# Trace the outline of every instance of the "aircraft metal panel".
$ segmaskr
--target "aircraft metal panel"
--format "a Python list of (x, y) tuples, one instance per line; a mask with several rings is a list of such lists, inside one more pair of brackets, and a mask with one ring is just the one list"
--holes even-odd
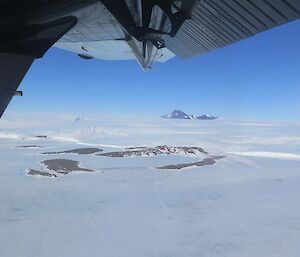
[(261, 32), (294, 20), (300, 17), (300, 1), (292, 0), (262, 0), (258, 1), (250, 0), (201, 0), (195, 6), (191, 13), (191, 19), (186, 20), (174, 38), (168, 37), (167, 42), (167, 47), (178, 56), (184, 59), (197, 55), (199, 55), (230, 44), (249, 37)]

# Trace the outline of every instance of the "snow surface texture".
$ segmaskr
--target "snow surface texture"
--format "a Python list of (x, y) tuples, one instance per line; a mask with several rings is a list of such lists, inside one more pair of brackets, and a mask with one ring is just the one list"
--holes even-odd
[[(51, 257), (55, 256), (74, 257), (99, 256), (110, 257), (207, 257), (251, 257), (280, 256), (295, 257), (300, 256), (300, 158), (300, 123), (266, 122), (252, 122), (215, 120), (208, 123), (190, 120), (173, 120), (153, 118), (96, 117), (88, 116), (76, 121), (76, 115), (24, 115), (8, 114), (0, 122), (0, 153), (1, 158), (0, 181), (0, 257)], [(118, 158), (103, 157), (92, 154), (63, 153), (59, 155), (43, 155), (42, 152), (61, 152), (66, 150), (93, 147), (113, 152), (129, 147), (152, 147), (158, 145), (199, 146), (212, 155), (224, 155), (228, 157), (211, 166), (196, 167), (175, 171), (160, 171), (151, 167), (200, 161), (198, 157), (178, 155)], [(81, 167), (92, 169), (97, 172), (80, 172), (58, 177), (37, 177), (25, 175), (28, 169), (37, 170), (43, 169), (41, 162), (46, 159), (56, 159), (60, 157), (77, 161)], [(29, 146), (37, 145), (43, 148), (18, 146)], [(39, 135), (47, 136), (35, 138)]]

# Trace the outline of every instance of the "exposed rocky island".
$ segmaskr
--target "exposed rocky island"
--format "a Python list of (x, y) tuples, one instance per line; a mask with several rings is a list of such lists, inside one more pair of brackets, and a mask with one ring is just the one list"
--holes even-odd
[(42, 161), (42, 164), (46, 165), (46, 167), (50, 170), (54, 171), (60, 174), (64, 174), (65, 175), (71, 172), (77, 171), (88, 172), (94, 172), (94, 170), (85, 168), (79, 167), (79, 162), (77, 161), (65, 159), (52, 159), (50, 160), (46, 160)]
[(171, 165), (167, 165), (159, 167), (156, 167), (156, 169), (165, 170), (177, 170), (190, 167), (199, 167), (213, 165), (217, 162), (215, 161), (225, 158), (225, 156), (211, 156), (213, 157), (206, 158), (200, 161), (196, 162), (180, 164)]
[(198, 155), (209, 154), (201, 148), (199, 147), (175, 147), (163, 145), (164, 146), (148, 147), (136, 147), (126, 148), (125, 151), (109, 152), (100, 154), (96, 154), (99, 156), (112, 157), (121, 157), (140, 156), (147, 156), (168, 155), (172, 155), (170, 154), (177, 155)]
[(29, 169), (27, 173), (27, 175), (36, 176), (52, 177), (57, 177), (57, 175), (52, 173), (40, 171), (39, 170)]
[[(211, 156), (202, 148), (195, 146), (176, 146), (160, 145), (155, 147), (137, 146), (124, 148), (124, 151), (120, 151), (97, 153), (104, 150), (97, 148), (78, 148), (64, 151), (50, 152), (45, 152), (41, 154), (51, 155), (58, 154), (67, 154), (69, 153), (82, 155), (95, 154), (96, 156), (120, 158), (127, 157), (147, 157), (163, 155), (169, 155), (191, 157), (199, 157), (199, 161), (195, 162), (178, 164), (166, 165), (154, 168), (161, 170), (177, 170), (190, 167), (201, 167), (215, 164), (217, 160), (225, 158), (225, 156)], [(66, 175), (72, 172), (78, 171), (81, 172), (95, 172), (91, 169), (85, 168), (79, 166), (79, 161), (67, 159), (50, 159), (41, 161), (41, 164), (47, 166), (42, 169), (43, 171), (33, 169), (29, 169), (26, 175), (36, 176), (53, 177), (57, 177), (60, 175)]]
[(38, 145), (19, 145), (21, 146), (16, 146), (16, 148), (22, 148), (31, 149), (38, 148), (42, 148), (42, 146)]
[(46, 139), (48, 137), (45, 135), (38, 135), (34, 137), (37, 139)]
[(91, 154), (103, 151), (102, 149), (96, 148), (79, 148), (77, 149), (73, 149), (64, 151), (50, 152), (45, 152), (41, 154), (45, 154), (48, 155), (55, 154), (66, 154), (70, 153), (83, 155), (86, 154)]

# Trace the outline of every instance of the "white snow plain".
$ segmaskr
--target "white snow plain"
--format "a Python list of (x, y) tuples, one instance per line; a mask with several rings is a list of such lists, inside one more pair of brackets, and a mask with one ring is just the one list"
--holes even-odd
[[(296, 257), (300, 256), (300, 159), (300, 122), (265, 122), (216, 120), (210, 121), (186, 120), (171, 120), (159, 118), (136, 118), (88, 116), (80, 119), (73, 115), (31, 114), (7, 114), (0, 122), (0, 257), (81, 257), (92, 256), (115, 257), (263, 257)], [(218, 161), (215, 165), (185, 169), (178, 171), (162, 171), (152, 168), (161, 165), (198, 161), (196, 157), (174, 156), (163, 156), (116, 158), (72, 154), (54, 155), (42, 155), (43, 152), (68, 150), (74, 148), (95, 146), (111, 152), (130, 146), (153, 146), (157, 145), (188, 146), (199, 146), (213, 155), (226, 155), (226, 159)], [(26, 176), (26, 169), (42, 170), (41, 161), (55, 158), (65, 158), (80, 161), (80, 165), (98, 171), (94, 173), (79, 173), (53, 178)], [(15, 148), (22, 145), (39, 145), (44, 148)], [(47, 138), (34, 138), (45, 134)]]

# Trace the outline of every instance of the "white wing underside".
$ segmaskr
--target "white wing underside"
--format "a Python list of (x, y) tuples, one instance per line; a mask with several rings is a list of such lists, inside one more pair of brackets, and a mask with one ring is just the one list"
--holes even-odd
[(81, 55), (98, 59), (109, 60), (136, 60), (141, 64), (143, 68), (149, 68), (155, 62), (164, 62), (176, 56), (167, 48), (158, 49), (152, 45), (152, 50), (147, 52), (147, 59), (151, 61), (147, 65), (142, 61), (143, 50), (142, 43), (133, 38), (128, 39), (126, 33), (119, 23), (100, 2), (90, 5), (73, 13), (78, 19), (76, 26), (72, 29), (53, 45), (55, 47), (70, 51)]
[[(272, 28), (299, 18), (300, 16), (300, 0), (275, 0), (277, 1), (265, 0), (254, 1), (244, 0), (239, 1), (233, 0), (194, 0), (195, 3), (189, 14), (189, 19), (185, 20), (175, 37), (161, 35), (166, 47), (162, 50), (157, 50), (155, 46), (148, 44), (146, 54), (141, 43), (133, 37), (129, 38), (121, 24), (117, 20), (100, 1), (79, 10), (71, 14), (78, 18), (78, 22), (75, 27), (62, 37), (54, 46), (74, 52), (83, 55), (100, 59), (111, 60), (126, 60), (137, 59), (143, 68), (148, 69), (155, 61), (164, 62), (176, 55), (183, 59), (206, 53), (215, 49), (220, 48)], [(151, 23), (151, 28), (167, 30), (169, 25), (164, 18), (164, 13), (158, 8), (153, 9)], [(141, 21), (139, 6), (140, 0), (125, 0), (136, 21), (140, 27)], [(189, 2), (186, 0), (181, 2), (184, 3)]]
[[(107, 60), (136, 60), (137, 58), (133, 51), (130, 47), (126, 41), (116, 40), (107, 40), (105, 41), (96, 41), (90, 42), (86, 41), (78, 42), (58, 42), (54, 45), (55, 47), (70, 51), (79, 54), (94, 57), (92, 58)], [(171, 51), (166, 48), (161, 49), (157, 49), (152, 52), (153, 56), (153, 60), (156, 62), (165, 62), (175, 56)]]

